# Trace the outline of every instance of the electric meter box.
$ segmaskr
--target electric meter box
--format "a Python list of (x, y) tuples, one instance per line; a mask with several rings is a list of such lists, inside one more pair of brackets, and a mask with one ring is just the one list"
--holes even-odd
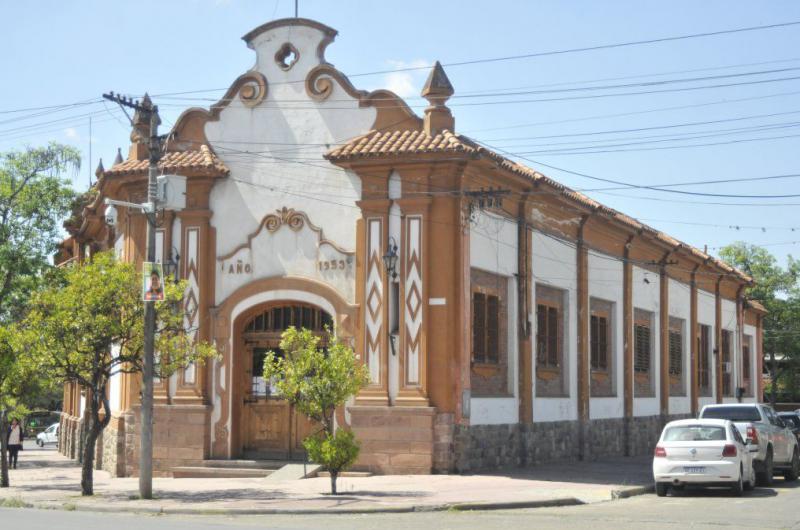
[(177, 175), (162, 175), (157, 177), (157, 207), (169, 210), (181, 210), (185, 208), (186, 204), (186, 177)]

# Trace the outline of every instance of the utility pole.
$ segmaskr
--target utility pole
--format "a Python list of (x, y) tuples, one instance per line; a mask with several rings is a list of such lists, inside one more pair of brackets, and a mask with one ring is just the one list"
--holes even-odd
[[(144, 301), (145, 306), (144, 323), (144, 351), (141, 399), (141, 433), (139, 475), (139, 491), (141, 499), (152, 499), (153, 435), (153, 398), (154, 364), (155, 312), (155, 301)], [(156, 207), (158, 166), (161, 156), (161, 146), (162, 140), (158, 135), (158, 126), (160, 122), (157, 106), (152, 104), (147, 94), (141, 102), (110, 93), (102, 97), (125, 107), (132, 108), (145, 119), (149, 119), (150, 133), (148, 145), (149, 151), (149, 161), (147, 201), (141, 208), (147, 217), (147, 262), (155, 262), (156, 258)]]

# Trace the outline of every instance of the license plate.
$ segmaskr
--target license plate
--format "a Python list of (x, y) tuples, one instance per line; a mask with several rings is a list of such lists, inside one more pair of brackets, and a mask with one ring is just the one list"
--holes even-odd
[(684, 468), (684, 472), (687, 473), (696, 474), (700, 474), (705, 472), (705, 467), (701, 466), (685, 466)]

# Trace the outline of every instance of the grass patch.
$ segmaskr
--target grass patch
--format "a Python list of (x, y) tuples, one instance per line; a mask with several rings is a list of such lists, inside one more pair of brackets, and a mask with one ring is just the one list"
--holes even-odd
[(77, 505), (73, 503), (64, 503), (62, 506), (62, 508), (66, 511), (74, 511), (77, 509)]
[(7, 508), (29, 508), (33, 506), (22, 499), (18, 497), (12, 497), (0, 500), (0, 507)]

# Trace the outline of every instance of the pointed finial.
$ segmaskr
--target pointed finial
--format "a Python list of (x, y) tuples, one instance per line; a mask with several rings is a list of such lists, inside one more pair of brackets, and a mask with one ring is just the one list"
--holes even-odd
[(454, 94), (454, 89), (440, 62), (436, 61), (427, 79), (422, 91), (421, 95), (433, 103), (433, 99), (442, 99), (441, 104)]
[(112, 167), (122, 163), (124, 160), (121, 153), (121, 148), (118, 148), (115, 160)]
[(95, 174), (99, 179), (104, 172), (104, 167), (103, 165), (102, 158), (100, 158), (98, 165), (96, 169)]
[(447, 76), (440, 62), (436, 61), (421, 92), (422, 97), (428, 100), (430, 106), (425, 109), (424, 124), (424, 131), (431, 136), (435, 136), (445, 130), (454, 131), (454, 118), (450, 110), (445, 104), (448, 99), (454, 94), (454, 89)]

